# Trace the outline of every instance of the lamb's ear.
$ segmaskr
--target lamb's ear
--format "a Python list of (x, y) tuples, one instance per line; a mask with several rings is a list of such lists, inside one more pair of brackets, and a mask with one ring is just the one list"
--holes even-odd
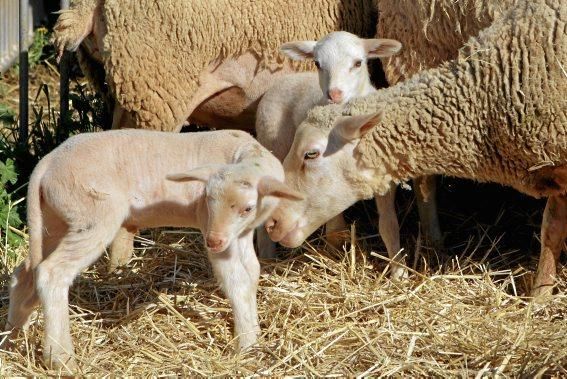
[(372, 114), (353, 116), (344, 116), (340, 117), (333, 127), (333, 131), (344, 138), (349, 141), (360, 138), (376, 126), (382, 118), (383, 111)]
[(393, 55), (397, 53), (402, 49), (402, 45), (399, 41), (391, 39), (364, 39), (363, 44), (368, 58), (376, 58), (387, 57)]
[(263, 176), (260, 180), (257, 187), (258, 193), (261, 196), (272, 196), (280, 198), (284, 198), (290, 200), (296, 200), (294, 201), (304, 200), (304, 196), (298, 192), (292, 189), (282, 182), (278, 180), (271, 176)]
[(285, 55), (291, 59), (299, 61), (313, 58), (313, 51), (317, 41), (297, 41), (285, 43), (281, 46), (280, 51)]
[(197, 181), (207, 182), (212, 175), (218, 171), (221, 167), (221, 165), (209, 165), (193, 169), (189, 171), (184, 173), (170, 174), (166, 176), (167, 180), (178, 182)]

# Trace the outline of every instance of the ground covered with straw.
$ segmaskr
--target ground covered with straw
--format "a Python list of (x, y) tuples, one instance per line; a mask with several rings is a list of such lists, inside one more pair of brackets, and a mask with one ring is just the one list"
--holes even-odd
[[(524, 296), (535, 266), (528, 256), (501, 245), (505, 240), (497, 227), (470, 233), (460, 252), (440, 264), (434, 264), (418, 241), (412, 245), (413, 253), (422, 251), (412, 265), (410, 280), (395, 284), (386, 277), (387, 262), (375, 237), (365, 238), (340, 251), (326, 244), (324, 238), (315, 238), (296, 251), (283, 253), (283, 259), (276, 262), (264, 262), (258, 297), (262, 335), (258, 346), (242, 354), (234, 354), (231, 329), (232, 317), (230, 307), (215, 283), (198, 233), (192, 231), (168, 230), (149, 232), (139, 238), (136, 258), (119, 273), (107, 274), (105, 258), (77, 279), (71, 294), (72, 333), (82, 374), (131, 376), (164, 375), (298, 375), (321, 376), (367, 375), (380, 376), (492, 376), (501, 374), (509, 377), (543, 375), (564, 378), (567, 374), (567, 285), (567, 269), (562, 265), (557, 294), (546, 304), (534, 303)], [(0, 376), (39, 375), (56, 374), (44, 367), (41, 358), (42, 317), (40, 311), (28, 332), (17, 340), (15, 350), (0, 352)], [(6, 320), (8, 269), (1, 277), (0, 322)], [(4, 265), (13, 267), (25, 253), (26, 247), (2, 256)]]

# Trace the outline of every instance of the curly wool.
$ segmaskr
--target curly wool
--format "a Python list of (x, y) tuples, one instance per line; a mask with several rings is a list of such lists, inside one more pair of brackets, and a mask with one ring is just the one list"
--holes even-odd
[[(567, 60), (567, 3), (561, 0), (522, 0), (491, 26), (469, 41), (456, 60), (444, 64), (438, 68), (425, 71), (404, 82), (352, 103), (346, 113), (354, 115), (384, 111), (382, 122), (362, 139), (355, 151), (362, 166), (388, 171), (396, 182), (424, 175), (443, 174), (481, 181), (489, 181), (511, 186), (522, 192), (537, 197), (555, 195), (566, 192), (567, 184), (557, 180), (556, 170), (567, 170), (567, 76), (562, 66)], [(326, 119), (319, 113), (325, 124), (337, 116), (334, 109), (330, 109)]]
[[(361, 36), (372, 36), (375, 32), (375, 8), (370, 0), (319, 0), (315, 1), (293, 0), (258, 1), (248, 0), (196, 0), (192, 1), (170, 0), (159, 1), (149, 0), (107, 0), (102, 3), (102, 10), (106, 31), (102, 56), (107, 80), (122, 108), (133, 113), (135, 125), (144, 128), (172, 130), (189, 116), (188, 104), (199, 85), (198, 78), (209, 64), (250, 52), (260, 57), (263, 66), (275, 70), (283, 66), (284, 58), (278, 53), (281, 43), (296, 40), (316, 39), (334, 30), (346, 30)], [(73, 6), (79, 7), (94, 4), (92, 0), (83, 0)], [(294, 65), (299, 69), (306, 69), (307, 65)]]
[(381, 38), (394, 38), (402, 42), (404, 47), (399, 54), (383, 60), (383, 66), (386, 77), (391, 86), (408, 78), (422, 70), (436, 67), (442, 63), (456, 58), (459, 50), (470, 37), (477, 35), (479, 31), (487, 27), (512, 5), (518, 0), (374, 0), (380, 12), (377, 30), (377, 35)]

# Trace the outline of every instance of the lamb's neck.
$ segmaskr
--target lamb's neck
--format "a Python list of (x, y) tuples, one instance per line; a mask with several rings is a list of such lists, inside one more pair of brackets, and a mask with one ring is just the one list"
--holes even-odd
[(376, 89), (372, 84), (369, 77), (367, 75), (366, 80), (362, 81), (358, 89), (357, 94), (358, 92), (358, 97), (364, 97), (374, 93), (377, 91)]
[(481, 122), (471, 109), (470, 98), (474, 99), (475, 94), (465, 93), (469, 87), (462, 82), (468, 80), (462, 70), (458, 75), (446, 65), (429, 75), (418, 75), (399, 85), (379, 91), (375, 94), (353, 105), (352, 114), (366, 114), (383, 110), (383, 117), (381, 123), (361, 141), (358, 150), (363, 166), (370, 167), (386, 172), (394, 181), (403, 181), (424, 175), (441, 174), (462, 177), (475, 177), (484, 166), (483, 155), (485, 137)]

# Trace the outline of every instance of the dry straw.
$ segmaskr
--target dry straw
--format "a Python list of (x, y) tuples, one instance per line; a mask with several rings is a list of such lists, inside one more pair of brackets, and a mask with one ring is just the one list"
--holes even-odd
[[(567, 375), (566, 268), (559, 275), (559, 293), (545, 305), (533, 303), (523, 296), (528, 271), (516, 265), (514, 269), (490, 270), (484, 258), (467, 259), (472, 253), (453, 260), (435, 271), (420, 264), (419, 271), (411, 269), (410, 281), (392, 284), (386, 276), (387, 258), (380, 254), (361, 250), (358, 245), (340, 252), (316, 238), (280, 262), (264, 262), (258, 298), (262, 336), (257, 347), (243, 354), (234, 354), (231, 331), (232, 317), (230, 308), (212, 277), (199, 234), (194, 232), (162, 231), (138, 240), (141, 246), (130, 265), (117, 274), (105, 274), (105, 259), (77, 279), (71, 294), (72, 333), (82, 374), (131, 376), (196, 375), (210, 376), (243, 375), (281, 376), (286, 375), (330, 376), (461, 376), (465, 377), (539, 375), (545, 374), (560, 377)], [(40, 311), (29, 331), (17, 340), (15, 350), (0, 352), (0, 376), (56, 374), (46, 370), (41, 361), (42, 316)], [(2, 276), (0, 320), (5, 321), (7, 310), (7, 274), (16, 262), (8, 259), (10, 267)], [(482, 247), (487, 251), (498, 249), (498, 240), (484, 244), (483, 237), (468, 247), (473, 251)], [(16, 254), (22, 256), (27, 248), (23, 248)]]

